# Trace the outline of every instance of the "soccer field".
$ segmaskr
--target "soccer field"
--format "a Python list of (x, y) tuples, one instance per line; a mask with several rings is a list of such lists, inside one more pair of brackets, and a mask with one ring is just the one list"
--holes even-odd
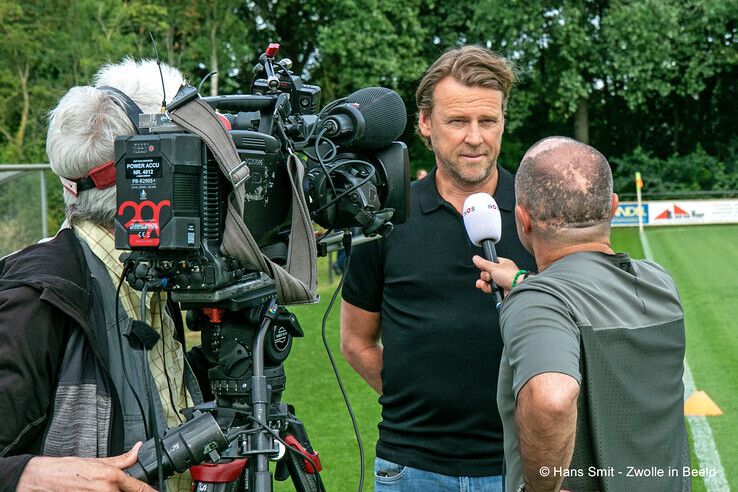
[[(725, 413), (721, 416), (707, 417), (728, 485), (733, 489), (738, 488), (738, 421), (735, 416), (738, 405), (738, 320), (735, 313), (738, 302), (738, 225), (715, 225), (654, 228), (647, 228), (645, 232), (654, 259), (668, 269), (677, 283), (684, 306), (687, 332), (687, 362), (692, 372), (696, 389), (705, 391)], [(615, 229), (613, 236), (614, 248), (632, 252), (634, 257), (644, 257), (636, 229)], [(694, 482), (695, 490), (704, 490), (704, 481), (698, 478)], [(693, 468), (704, 467), (693, 453)]]
[[(726, 479), (732, 488), (738, 488), (738, 470), (734, 464), (738, 458), (738, 422), (735, 416), (738, 400), (738, 317), (734, 313), (738, 300), (738, 246), (738, 225), (649, 228), (646, 232), (654, 258), (669, 270), (677, 282), (685, 308), (687, 324), (687, 358), (697, 389), (705, 391), (723, 410), (724, 416), (707, 418), (720, 456)], [(324, 468), (323, 478), (328, 491), (357, 491), (359, 475), (358, 451), (351, 423), (333, 374), (320, 335), (321, 321), (338, 279), (328, 282), (326, 263), (319, 265), (321, 302), (317, 305), (291, 307), (303, 327), (305, 338), (294, 340), (292, 353), (286, 363), (287, 387), (283, 400), (295, 405), (297, 414), (304, 422), (314, 447), (319, 451)], [(356, 416), (364, 444), (366, 472), (363, 490), (373, 491), (373, 459), (380, 411), (376, 395), (353, 371), (339, 354), (338, 323), (340, 297), (327, 321), (327, 335)], [(636, 228), (613, 229), (613, 245), (616, 250), (629, 252), (635, 259), (644, 257)], [(294, 491), (291, 484), (275, 483), (275, 490)], [(705, 490), (703, 479), (695, 478), (694, 490)], [(700, 468), (700, 464), (693, 455), (692, 468)]]

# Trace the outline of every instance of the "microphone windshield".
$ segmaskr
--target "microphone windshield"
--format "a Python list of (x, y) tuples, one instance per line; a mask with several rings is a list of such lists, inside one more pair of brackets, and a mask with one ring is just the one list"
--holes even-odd
[(496, 243), (501, 239), (501, 218), (499, 209), (494, 199), (488, 193), (476, 193), (471, 195), (465, 200), (462, 213), (465, 227), (468, 235), (472, 242), (477, 246), (481, 246), (481, 242), (485, 240), (491, 240)]
[(367, 149), (379, 149), (387, 146), (395, 140), (403, 133), (407, 120), (405, 105), (401, 97), (395, 92), (390, 89), (379, 87), (369, 87), (358, 90), (347, 97), (346, 103), (355, 106), (362, 115), (365, 121), (365, 130), (363, 136), (356, 142), (356, 147)]

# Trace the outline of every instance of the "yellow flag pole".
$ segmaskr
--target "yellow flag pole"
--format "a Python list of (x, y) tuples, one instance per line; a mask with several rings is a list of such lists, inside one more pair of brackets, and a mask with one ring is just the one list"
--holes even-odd
[(639, 227), (639, 231), (643, 233), (643, 212), (641, 191), (643, 184), (640, 172), (635, 172), (635, 180), (637, 196), (637, 210)]

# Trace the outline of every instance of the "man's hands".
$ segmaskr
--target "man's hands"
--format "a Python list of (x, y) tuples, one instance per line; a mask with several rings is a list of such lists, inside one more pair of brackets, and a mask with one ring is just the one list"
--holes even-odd
[(142, 444), (139, 442), (125, 454), (107, 458), (47, 457), (40, 456), (32, 458), (27, 464), (21, 476), (16, 490), (20, 492), (53, 491), (66, 491), (73, 490), (78, 491), (143, 492), (156, 492), (150, 486), (125, 474), (122, 470), (131, 466), (136, 462), (138, 451)]
[(500, 287), (504, 289), (506, 295), (512, 287), (512, 281), (519, 268), (512, 260), (499, 257), (499, 263), (495, 263), (487, 260), (479, 256), (473, 256), (473, 263), (481, 270), (480, 275), (480, 279), (476, 281), (476, 287), (488, 294), (492, 293), (491, 284), (492, 280)]

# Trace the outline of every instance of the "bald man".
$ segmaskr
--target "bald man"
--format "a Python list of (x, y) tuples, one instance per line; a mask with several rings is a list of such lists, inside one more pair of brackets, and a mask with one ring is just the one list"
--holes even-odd
[(501, 257), (499, 265), (473, 257), (481, 272), (477, 287), (489, 294), (491, 279), (509, 291), (499, 318), (504, 345), (498, 383), (497, 401), (503, 423), (506, 467), (506, 490), (620, 490), (666, 491), (689, 490), (689, 451), (683, 416), (683, 363), (685, 344), (683, 312), (675, 284), (665, 270), (653, 262), (632, 259), (626, 254), (613, 252), (610, 242), (610, 221), (617, 206), (610, 167), (604, 156), (592, 147), (564, 137), (550, 137), (535, 144), (527, 151), (516, 174), (516, 225), (522, 244), (534, 255), (540, 274), (529, 277), (511, 261)]

